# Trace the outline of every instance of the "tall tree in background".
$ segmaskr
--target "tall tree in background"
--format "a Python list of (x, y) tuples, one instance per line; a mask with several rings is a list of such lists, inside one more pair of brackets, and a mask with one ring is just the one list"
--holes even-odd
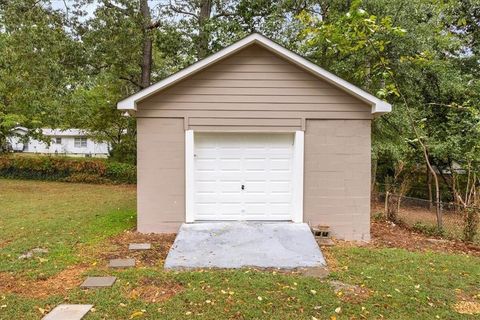
[(29, 135), (41, 136), (34, 130), (44, 126), (51, 126), (62, 127), (63, 109), (70, 106), (70, 97), (77, 84), (80, 73), (81, 57), (78, 50), (78, 44), (65, 30), (65, 15), (50, 8), (47, 1), (20, 0), (0, 1), (0, 150), (5, 148), (6, 138), (14, 127), (21, 126), (31, 129)]

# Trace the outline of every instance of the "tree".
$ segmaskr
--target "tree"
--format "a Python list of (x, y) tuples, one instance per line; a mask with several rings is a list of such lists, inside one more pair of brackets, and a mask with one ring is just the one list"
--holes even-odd
[(39, 133), (35, 130), (42, 126), (61, 126), (62, 109), (69, 107), (69, 98), (77, 84), (78, 65), (81, 58), (77, 51), (78, 45), (65, 29), (65, 17), (62, 13), (52, 10), (46, 1), (19, 0), (0, 2), (0, 150), (5, 149), (6, 137), (11, 134), (13, 127), (22, 126), (31, 129), (28, 134), (40, 137)]

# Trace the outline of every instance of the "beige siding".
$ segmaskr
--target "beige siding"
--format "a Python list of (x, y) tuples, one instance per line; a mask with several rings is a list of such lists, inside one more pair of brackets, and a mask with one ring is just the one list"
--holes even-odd
[(179, 225), (184, 221), (185, 213), (185, 194), (184, 135), (184, 121), (180, 118), (161, 118), (143, 119), (139, 118), (137, 122), (137, 143), (138, 151), (137, 168), (138, 172), (137, 191), (138, 230), (145, 233), (156, 232), (176, 232)]
[(371, 155), (370, 136), (370, 121), (366, 120), (307, 120), (305, 135), (304, 221), (314, 225), (326, 225), (331, 226), (335, 237), (358, 240), (370, 240), (370, 159)]
[[(276, 119), (280, 118), (299, 119), (371, 119), (371, 107), (341, 90), (268, 51), (258, 46), (252, 46), (176, 84), (160, 93), (147, 98), (138, 105), (137, 117), (173, 117), (221, 119), (231, 118), (230, 126), (249, 126), (249, 118)], [(197, 126), (193, 123), (187, 122), (187, 126)]]

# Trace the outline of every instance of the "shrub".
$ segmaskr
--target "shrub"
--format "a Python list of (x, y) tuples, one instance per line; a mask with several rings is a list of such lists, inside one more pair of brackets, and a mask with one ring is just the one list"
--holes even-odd
[(418, 232), (425, 234), (429, 236), (434, 236), (445, 237), (446, 235), (445, 231), (443, 230), (439, 230), (436, 225), (428, 225), (424, 223), (420, 222), (416, 222), (412, 227), (412, 229)]
[(136, 183), (136, 166), (127, 164), (112, 162), (105, 159), (97, 159), (73, 158), (53, 156), (38, 156), (16, 155), (4, 155), (0, 157), (0, 177), (45, 180), (51, 180), (71, 182), (102, 183)]

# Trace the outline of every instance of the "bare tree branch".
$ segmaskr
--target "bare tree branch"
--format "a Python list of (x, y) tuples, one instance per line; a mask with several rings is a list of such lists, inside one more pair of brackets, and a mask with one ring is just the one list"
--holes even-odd
[(142, 88), (142, 86), (136, 81), (132, 78), (124, 77), (125, 76), (120, 76), (119, 79), (128, 81), (129, 82), (133, 84), (139, 88)]
[(170, 0), (170, 6), (169, 6), (171, 10), (177, 13), (188, 15), (193, 17), (199, 20), (199, 16), (196, 14), (192, 12), (185, 11), (173, 5), (172, 1)]

